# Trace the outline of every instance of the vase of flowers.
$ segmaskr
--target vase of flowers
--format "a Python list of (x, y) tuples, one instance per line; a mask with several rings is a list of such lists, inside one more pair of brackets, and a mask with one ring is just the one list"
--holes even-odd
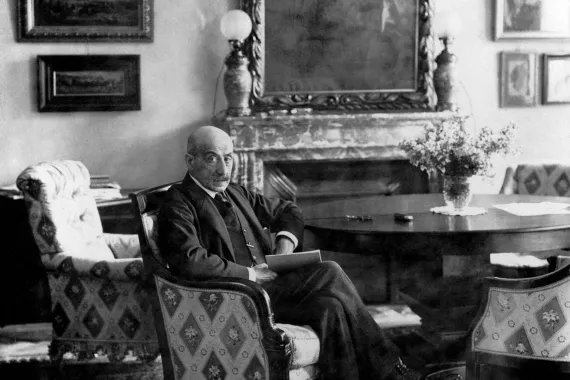
[(517, 128), (513, 122), (497, 131), (484, 127), (475, 133), (469, 133), (465, 127), (466, 117), (456, 117), (437, 125), (430, 124), (426, 125), (423, 135), (415, 139), (405, 140), (399, 144), (399, 148), (406, 152), (412, 164), (427, 172), (435, 172), (443, 177), (443, 193), (446, 204), (455, 211), (461, 211), (468, 205), (471, 199), (471, 178), (476, 175), (489, 175), (492, 165), (493, 155), (506, 155), (514, 153), (518, 150), (514, 143)]

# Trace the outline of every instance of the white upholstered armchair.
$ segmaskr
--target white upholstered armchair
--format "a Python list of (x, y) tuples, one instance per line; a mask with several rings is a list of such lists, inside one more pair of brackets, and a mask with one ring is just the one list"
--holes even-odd
[(88, 170), (81, 162), (68, 160), (42, 163), (28, 167), (18, 176), (17, 185), (24, 195), (32, 231), (41, 255), (41, 260), (47, 272), (50, 290), (53, 331), (50, 353), (51, 359), (60, 360), (87, 361), (97, 359), (107, 359), (114, 362), (129, 359), (147, 361), (157, 358), (159, 351), (152, 313), (143, 286), (143, 264), (140, 255), (140, 247), (137, 235), (104, 234), (95, 201), (89, 191), (90, 179)]

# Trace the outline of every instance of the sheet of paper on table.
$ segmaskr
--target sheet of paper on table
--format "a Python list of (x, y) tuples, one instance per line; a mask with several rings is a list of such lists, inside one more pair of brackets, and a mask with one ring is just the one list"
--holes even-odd
[(267, 255), (266, 258), (267, 264), (270, 269), (277, 273), (289, 271), (307, 265), (319, 262), (321, 262), (321, 257), (320, 250), (313, 250), (311, 251), (307, 251), (295, 253), (279, 255)]
[(517, 203), (500, 204), (492, 206), (518, 216), (533, 216), (555, 214), (570, 214), (569, 204), (565, 203), (549, 202), (530, 203), (524, 202), (515, 202)]

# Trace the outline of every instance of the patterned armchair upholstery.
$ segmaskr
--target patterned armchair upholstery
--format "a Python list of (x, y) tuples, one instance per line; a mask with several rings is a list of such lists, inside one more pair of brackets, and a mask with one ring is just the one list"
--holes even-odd
[(90, 178), (88, 171), (80, 161), (55, 161), (50, 163), (41, 163), (27, 168), (18, 176), (17, 186), (23, 192), (28, 211), (31, 228), (41, 255), (41, 260), (47, 272), (51, 297), (53, 334), (50, 349), (50, 357), (55, 361), (66, 360), (82, 362), (104, 359), (117, 362), (127, 358), (136, 362), (149, 361), (158, 357), (159, 350), (152, 313), (143, 286), (143, 264), (137, 235), (105, 234), (102, 230), (102, 226), (95, 201), (89, 192)]
[[(570, 196), (570, 163), (542, 161), (536, 162), (524, 162), (507, 168), (500, 192), (502, 194), (520, 194), (554, 196)], [(494, 266), (497, 276), (515, 278), (536, 276), (546, 273), (549, 269), (547, 258), (552, 256), (567, 255), (563, 250), (545, 251), (529, 253), (497, 253), (491, 255), (491, 262)]]
[(170, 185), (166, 185), (130, 194), (136, 214), (140, 216), (139, 234), (145, 269), (149, 275), (149, 292), (155, 316), (156, 328), (160, 344), (165, 379), (173, 380), (186, 379), (199, 380), (234, 378), (252, 380), (285, 379), (296, 380), (315, 379), (318, 375), (319, 340), (314, 331), (308, 327), (275, 323), (267, 293), (259, 284), (239, 278), (221, 278), (205, 281), (186, 281), (171, 274), (156, 245), (157, 234), (156, 221), (162, 196)]
[(485, 292), (468, 342), (467, 373), (467, 380), (493, 379), (518, 380), (543, 378), (570, 379), (570, 264), (556, 271), (542, 276), (523, 279), (485, 278)]
[(570, 196), (570, 162), (564, 163), (558, 162), (528, 162), (508, 167), (506, 170), (505, 177), (500, 192), (502, 194), (523, 194), (557, 196)]

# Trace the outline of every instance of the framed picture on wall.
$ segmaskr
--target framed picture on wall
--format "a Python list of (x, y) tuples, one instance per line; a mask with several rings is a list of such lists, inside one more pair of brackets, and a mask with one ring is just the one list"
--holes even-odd
[(141, 110), (140, 81), (140, 55), (41, 55), (37, 57), (38, 71), (38, 112), (102, 111)]
[(543, 104), (570, 103), (570, 54), (545, 54), (543, 57)]
[(526, 107), (538, 105), (538, 91), (537, 54), (533, 52), (500, 52), (500, 107)]
[(151, 42), (153, 38), (153, 0), (17, 0), (17, 41), (22, 42), (67, 42), (74, 41), (78, 42), (91, 41), (122, 42)]
[(513, 39), (536, 38), (570, 38), (570, 0), (495, 0), (495, 39)]

